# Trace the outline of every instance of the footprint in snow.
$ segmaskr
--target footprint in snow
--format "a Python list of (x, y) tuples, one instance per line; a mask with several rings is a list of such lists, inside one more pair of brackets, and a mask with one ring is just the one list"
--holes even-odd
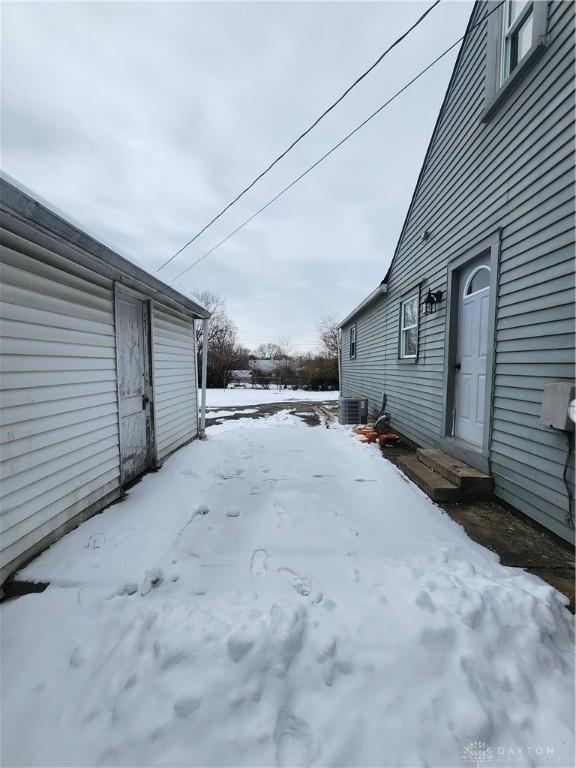
[(290, 711), (287, 705), (282, 705), (279, 711), (273, 735), (276, 748), (276, 760), (278, 766), (283, 767), (310, 766), (315, 756), (315, 747), (313, 735), (307, 722)]
[(317, 603), (321, 602), (323, 598), (323, 594), (321, 591), (313, 589), (313, 585), (309, 576), (302, 576), (289, 568), (283, 567), (278, 569), (278, 574), (284, 576), (295, 590), (299, 594), (305, 597), (309, 597), (312, 602)]
[(84, 664), (86, 660), (85, 654), (80, 646), (76, 646), (73, 650), (71, 654), (69, 662), (71, 667), (77, 668)]
[(140, 591), (141, 595), (145, 596), (153, 589), (157, 588), (162, 583), (164, 576), (162, 569), (158, 568), (153, 568), (146, 571), (145, 576)]
[(184, 719), (191, 717), (194, 712), (201, 706), (201, 699), (192, 697), (181, 697), (176, 700), (173, 707), (176, 715)]
[(195, 479), (199, 476), (193, 471), (189, 469), (186, 469), (181, 471), (180, 470), (179, 474), (182, 478), (183, 477), (191, 479)]
[(119, 596), (126, 595), (131, 595), (135, 594), (138, 590), (138, 585), (133, 582), (128, 582), (118, 589), (117, 593)]
[(433, 614), (436, 612), (436, 607), (430, 595), (430, 593), (425, 590), (421, 590), (416, 597), (415, 602), (418, 607), (429, 612)]
[(280, 521), (283, 525), (287, 525), (291, 520), (291, 516), (289, 512), (283, 503), (277, 500), (274, 503), (274, 508), (277, 515)]
[(257, 578), (261, 578), (265, 576), (267, 572), (269, 555), (265, 549), (257, 549), (252, 553), (250, 568), (252, 577)]
[(257, 496), (260, 494), (260, 490), (258, 486), (253, 486), (250, 490), (250, 492), (249, 492), (251, 496)]
[(230, 506), (226, 511), (226, 516), (232, 518), (236, 518), (240, 516), (240, 511), (237, 507), (233, 506)]

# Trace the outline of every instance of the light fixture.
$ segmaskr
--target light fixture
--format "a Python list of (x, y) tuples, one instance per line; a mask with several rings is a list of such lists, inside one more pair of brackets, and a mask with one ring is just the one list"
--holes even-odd
[(425, 314), (430, 314), (435, 312), (438, 304), (442, 301), (443, 295), (441, 290), (434, 291), (434, 292), (429, 289), (424, 302)]

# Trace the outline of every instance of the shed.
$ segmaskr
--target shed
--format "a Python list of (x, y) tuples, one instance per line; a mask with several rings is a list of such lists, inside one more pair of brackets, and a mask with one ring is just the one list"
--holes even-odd
[(0, 550), (0, 583), (20, 565), (76, 525), (120, 497), (126, 487), (150, 469), (157, 468), (167, 456), (199, 435), (195, 322), (209, 318), (208, 311), (85, 233), (9, 178), (0, 178), (1, 316), (1, 352), (0, 385), (1, 397), (0, 516), (2, 535)]

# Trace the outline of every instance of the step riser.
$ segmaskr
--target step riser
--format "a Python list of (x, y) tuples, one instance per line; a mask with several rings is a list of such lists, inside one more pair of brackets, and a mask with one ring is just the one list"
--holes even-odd
[(402, 471), (429, 496), (432, 501), (439, 502), (451, 502), (460, 501), (460, 495), (457, 490), (453, 491), (447, 489), (435, 489), (422, 482), (418, 476), (408, 468), (402, 467)]
[(453, 469), (438, 461), (420, 449), (417, 452), (417, 459), (431, 470), (437, 473), (453, 484), (459, 487), (466, 495), (466, 500), (486, 499), (491, 497), (493, 489), (493, 477), (486, 475), (464, 475), (457, 469)]
[(398, 467), (435, 502), (452, 502), (462, 500), (462, 490), (455, 486), (446, 487), (446, 482), (444, 478), (439, 488), (434, 482), (434, 477), (427, 468), (422, 465), (412, 457), (398, 458)]

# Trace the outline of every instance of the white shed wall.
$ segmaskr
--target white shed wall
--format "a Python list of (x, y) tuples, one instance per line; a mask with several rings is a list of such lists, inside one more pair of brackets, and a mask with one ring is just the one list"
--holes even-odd
[(197, 379), (195, 334), (193, 320), (155, 302), (153, 306), (153, 359), (155, 422), (157, 457), (159, 461), (182, 445), (196, 437), (198, 430)]
[(0, 528), (2, 535), (0, 550), (0, 578), (10, 573), (17, 558), (34, 551), (35, 546), (74, 517), (119, 495), (119, 454), (112, 280), (22, 236), (5, 230), (2, 234), (2, 260), (0, 276), (0, 332), (1, 336), (0, 379), (2, 406), (0, 420)]

